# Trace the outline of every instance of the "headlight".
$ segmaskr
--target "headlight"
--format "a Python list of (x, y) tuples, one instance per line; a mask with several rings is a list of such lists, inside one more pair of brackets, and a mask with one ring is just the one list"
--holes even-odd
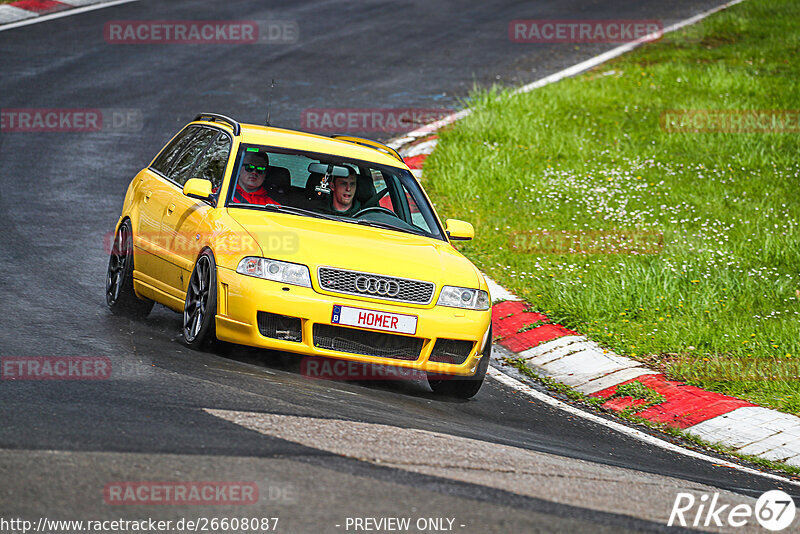
[(241, 260), (236, 270), (240, 274), (262, 278), (279, 282), (307, 287), (311, 287), (310, 273), (308, 267), (304, 265), (291, 263), (256, 257), (248, 257)]
[(442, 290), (438, 299), (437, 305), (478, 310), (488, 310), (490, 305), (489, 300), (489, 296), (486, 291), (452, 286), (443, 286)]

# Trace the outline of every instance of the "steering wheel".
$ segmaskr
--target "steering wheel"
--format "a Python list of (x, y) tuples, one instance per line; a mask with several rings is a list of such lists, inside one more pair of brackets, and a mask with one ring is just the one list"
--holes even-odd
[(372, 206), (363, 209), (353, 215), (354, 219), (366, 213), (373, 212), (379, 212), (386, 213), (394, 217), (399, 218), (397, 214), (390, 210), (384, 207), (380, 206)]

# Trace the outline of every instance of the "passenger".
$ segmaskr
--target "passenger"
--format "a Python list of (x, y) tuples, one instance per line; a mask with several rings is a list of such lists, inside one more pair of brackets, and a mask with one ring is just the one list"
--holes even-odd
[(269, 166), (269, 161), (268, 157), (265, 153), (257, 152), (246, 152), (241, 168), (237, 185), (232, 198), (233, 202), (240, 203), (246, 203), (255, 205), (280, 204), (269, 196), (264, 184), (267, 176), (267, 170)]
[(330, 214), (342, 216), (352, 216), (362, 209), (360, 203), (355, 197), (357, 185), (357, 173), (351, 168), (350, 173), (347, 177), (333, 177), (330, 186), (331, 192), (326, 210)]

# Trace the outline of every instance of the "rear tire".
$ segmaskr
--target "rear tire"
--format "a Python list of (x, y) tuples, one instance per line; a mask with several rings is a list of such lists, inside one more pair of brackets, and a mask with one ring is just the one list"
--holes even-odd
[(217, 308), (217, 294), (216, 265), (213, 255), (209, 250), (205, 250), (200, 255), (195, 265), (187, 288), (183, 318), (183, 325), (182, 332), (184, 343), (192, 349), (201, 349), (211, 346), (216, 341), (215, 330), (215, 319)]
[(107, 304), (113, 314), (135, 318), (143, 318), (148, 315), (154, 304), (153, 300), (139, 298), (134, 292), (133, 283), (134, 259), (131, 224), (129, 220), (125, 220), (120, 226), (116, 233), (110, 256), (106, 281), (106, 298)]
[(475, 374), (471, 376), (439, 375), (441, 374), (428, 373), (427, 378), (428, 382), (434, 393), (438, 395), (463, 399), (469, 399), (476, 395), (482, 386), (488, 367), (491, 358), (492, 344), (492, 328), (490, 327), (483, 355), (480, 360)]

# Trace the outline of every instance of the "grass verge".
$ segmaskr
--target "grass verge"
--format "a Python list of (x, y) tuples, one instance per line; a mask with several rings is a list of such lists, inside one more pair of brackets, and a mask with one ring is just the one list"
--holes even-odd
[(475, 93), (469, 104), (475, 112), (441, 133), (437, 149), (425, 164), (425, 183), (442, 216), (469, 219), (476, 227), (477, 239), (459, 246), (483, 271), (524, 299), (535, 309), (621, 354), (638, 359), (678, 380), (800, 415), (800, 163), (800, 131), (760, 133), (672, 133), (659, 122), (669, 110), (800, 110), (800, 63), (789, 58), (800, 57), (800, 3), (789, 0), (748, 0), (683, 30), (669, 34), (582, 75), (519, 96), (497, 89)]

